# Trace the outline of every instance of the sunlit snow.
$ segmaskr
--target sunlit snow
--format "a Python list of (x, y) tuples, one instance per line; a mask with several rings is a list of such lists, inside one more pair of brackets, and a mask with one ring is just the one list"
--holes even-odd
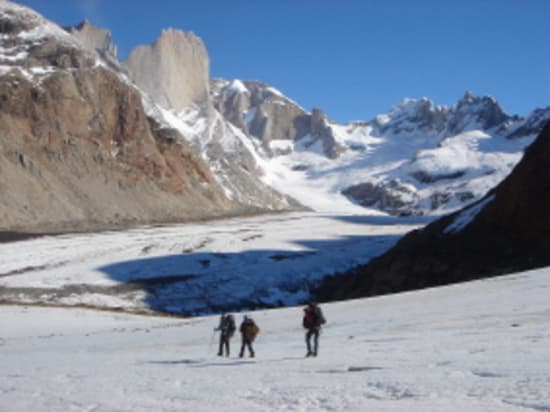
[(494, 279), (391, 296), (321, 305), (328, 321), (321, 336), (319, 357), (306, 359), (300, 307), (250, 313), (262, 329), (255, 343), (256, 358), (238, 358), (239, 338), (233, 337), (230, 358), (217, 358), (217, 335), (212, 331), (218, 321), (217, 316), (196, 318), (187, 320), (137, 316), (84, 310), (6, 306), (0, 308), (2, 335), (0, 342), (0, 410), (7, 412), (43, 411), (54, 412), (79, 411), (257, 411), (280, 410), (305, 411), (378, 411), (489, 412), (545, 411), (550, 409), (550, 303), (548, 297), (550, 270), (544, 269)]

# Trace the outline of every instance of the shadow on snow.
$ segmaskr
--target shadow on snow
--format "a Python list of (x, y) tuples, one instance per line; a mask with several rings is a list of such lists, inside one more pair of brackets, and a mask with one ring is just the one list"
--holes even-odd
[(107, 265), (97, 268), (112, 279), (120, 283), (117, 293), (142, 291), (146, 293), (145, 302), (150, 309), (161, 312), (194, 315), (287, 306), (301, 304), (309, 298), (310, 292), (325, 276), (344, 271), (369, 260), (391, 247), (401, 237), (396, 235), (350, 236), (327, 240), (304, 240), (292, 242), (302, 250), (249, 250), (233, 253), (201, 252), (185, 251), (180, 254), (146, 257)]
[(405, 225), (426, 225), (436, 219), (442, 216), (408, 216), (404, 217), (400, 216), (388, 216), (382, 215), (378, 216), (372, 215), (330, 215), (329, 218), (345, 222), (356, 224), (361, 224), (373, 226)]

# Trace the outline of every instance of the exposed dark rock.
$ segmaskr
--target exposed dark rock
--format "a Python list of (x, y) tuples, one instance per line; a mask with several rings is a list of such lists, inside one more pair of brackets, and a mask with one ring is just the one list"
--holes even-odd
[(509, 138), (519, 138), (530, 135), (537, 134), (542, 129), (543, 125), (550, 121), (550, 106), (545, 108), (539, 109), (534, 110), (529, 117), (525, 120), (523, 124), (508, 135)]
[(445, 204), (449, 202), (452, 196), (451, 193), (443, 192), (436, 192), (431, 195), (430, 200), (431, 209), (434, 210), (438, 209), (440, 206)]
[(383, 210), (392, 215), (398, 215), (411, 214), (412, 202), (404, 200), (403, 194), (411, 195), (407, 188), (400, 185), (397, 181), (392, 181), (388, 187), (380, 184), (374, 184), (369, 182), (363, 183), (349, 187), (342, 192), (343, 194), (362, 206), (367, 207), (375, 208)]
[(478, 97), (468, 91), (453, 109), (451, 118), (448, 127), (448, 131), (451, 135), (460, 133), (470, 129), (474, 124), (483, 130), (487, 130), (499, 126), (508, 121), (510, 117), (504, 113), (500, 105), (496, 102), (494, 98), (488, 96)]
[(434, 183), (435, 182), (446, 179), (456, 179), (464, 176), (465, 172), (463, 171), (459, 171), (452, 173), (440, 175), (435, 175), (429, 174), (420, 170), (410, 174), (411, 176), (420, 182), (426, 184)]
[[(282, 152), (272, 152), (270, 148), (270, 142), (277, 140), (297, 141), (307, 136), (311, 138), (311, 143), (320, 141), (326, 156), (332, 159), (336, 158), (347, 149), (337, 142), (327, 120), (325, 113), (320, 109), (314, 108), (310, 115), (293, 102), (264, 83), (253, 81), (240, 82), (236, 80), (230, 83), (222, 80), (213, 80), (211, 85), (213, 104), (220, 113), (233, 124), (247, 134), (256, 138), (261, 142), (266, 153), (270, 155), (280, 155)], [(248, 117), (246, 123), (244, 117)]]
[(409, 133), (421, 131), (428, 134), (436, 134), (442, 132), (445, 128), (447, 124), (447, 109), (434, 106), (433, 102), (428, 99), (424, 98), (419, 100), (406, 99), (393, 108), (390, 114), (392, 121), (382, 125), (375, 119), (372, 124), (378, 127), (381, 134), (389, 133), (398, 134), (405, 133)]

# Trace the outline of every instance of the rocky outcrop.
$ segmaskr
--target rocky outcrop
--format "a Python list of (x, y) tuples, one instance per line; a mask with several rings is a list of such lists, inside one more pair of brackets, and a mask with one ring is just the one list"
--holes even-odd
[(535, 109), (518, 127), (507, 133), (508, 138), (519, 138), (530, 135), (537, 134), (543, 127), (546, 123), (550, 121), (550, 107)]
[(212, 82), (212, 99), (217, 110), (227, 119), (246, 134), (260, 141), (265, 152), (269, 157), (279, 154), (271, 148), (271, 142), (279, 140), (295, 142), (307, 136), (309, 145), (320, 142), (326, 156), (333, 159), (337, 157), (346, 150), (343, 146), (337, 143), (327, 118), (322, 110), (314, 108), (310, 114), (283, 95), (279, 91), (260, 82), (254, 81), (248, 81), (242, 82), (238, 80), (228, 81), (217, 79)]
[(101, 55), (105, 55), (113, 59), (115, 59), (117, 55), (117, 48), (112, 38), (111, 33), (109, 30), (99, 28), (94, 26), (86, 20), (75, 26), (66, 28), (66, 30), (79, 40), (86, 49), (92, 51), (96, 52)]
[(336, 159), (348, 149), (345, 146), (337, 142), (332, 129), (328, 121), (326, 114), (319, 108), (313, 108), (310, 119), (310, 125), (308, 134), (310, 137), (310, 145), (318, 141), (320, 142), (326, 156), (330, 159)]
[(335, 276), (327, 280), (318, 293), (324, 299), (345, 299), (428, 287), (498, 275), (550, 265), (548, 246), (550, 239), (550, 175), (547, 170), (550, 157), (550, 124), (547, 125), (534, 143), (527, 149), (524, 157), (509, 176), (483, 199), (460, 211), (436, 221), (423, 229), (411, 232), (398, 242), (394, 248), (365, 266), (361, 266), (342, 276)]
[(123, 62), (131, 77), (138, 87), (151, 96), (155, 102), (165, 108), (179, 111), (192, 104), (203, 104), (209, 100), (209, 58), (204, 44), (200, 38), (189, 32), (185, 32), (173, 29), (163, 30), (159, 38), (151, 45), (140, 46), (132, 50), (127, 60)]
[(407, 216), (413, 214), (413, 207), (416, 194), (398, 181), (394, 180), (387, 185), (375, 184), (368, 182), (355, 185), (349, 187), (342, 192), (343, 194), (362, 206), (387, 211), (390, 215)]
[(254, 81), (244, 81), (234, 80), (230, 82), (216, 78), (212, 83), (212, 98), (215, 108), (227, 119), (245, 133), (254, 137), (263, 143), (267, 149), (271, 140), (293, 140), (298, 139), (308, 133), (307, 114), (304, 110), (284, 96), (279, 91), (260, 82)]

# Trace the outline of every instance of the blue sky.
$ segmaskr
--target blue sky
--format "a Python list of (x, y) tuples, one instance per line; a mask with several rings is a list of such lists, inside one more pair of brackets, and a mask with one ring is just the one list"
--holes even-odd
[(21, 2), (61, 25), (75, 24), (86, 18), (97, 26), (110, 29), (122, 60), (135, 45), (152, 43), (164, 28), (171, 27), (193, 32), (204, 40), (210, 55), (211, 77), (236, 78), (263, 81), (277, 88), (308, 110), (319, 106), (335, 121), (369, 120), (379, 113), (383, 113), (404, 97), (428, 97), (438, 104), (452, 105), (469, 89), (477, 95), (493, 95), (509, 114), (527, 115), (534, 107), (550, 106), (550, 1), (546, 0), (385, 0), (207, 0), (197, 1), (175, 0), (21, 0)]

